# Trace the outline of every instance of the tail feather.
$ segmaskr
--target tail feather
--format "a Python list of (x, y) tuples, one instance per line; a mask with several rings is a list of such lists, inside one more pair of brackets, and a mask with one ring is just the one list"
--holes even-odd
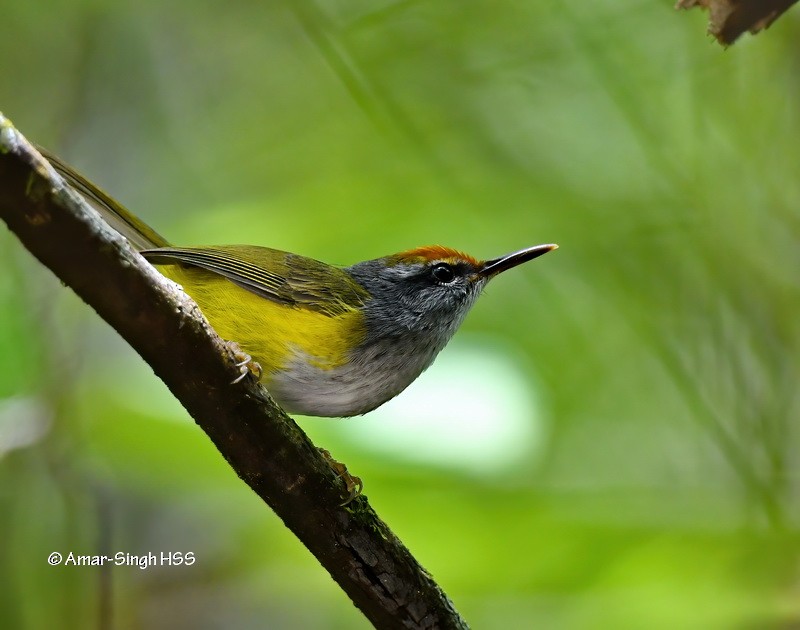
[(36, 147), (40, 152), (51, 164), (57, 172), (95, 208), (109, 225), (127, 239), (137, 251), (156, 248), (167, 247), (171, 244), (163, 237), (97, 186), (76, 171), (58, 157), (42, 147)]

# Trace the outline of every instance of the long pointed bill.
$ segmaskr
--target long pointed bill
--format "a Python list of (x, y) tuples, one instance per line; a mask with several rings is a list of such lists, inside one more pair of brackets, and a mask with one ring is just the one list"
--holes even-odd
[(485, 261), (478, 273), (478, 277), (489, 278), (509, 269), (536, 258), (550, 251), (557, 249), (559, 245), (553, 244), (543, 244), (521, 250), (496, 259)]

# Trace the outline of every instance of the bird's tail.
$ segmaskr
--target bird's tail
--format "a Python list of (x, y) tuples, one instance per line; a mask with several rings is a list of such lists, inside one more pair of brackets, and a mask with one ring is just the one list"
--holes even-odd
[(127, 239), (137, 251), (170, 246), (169, 242), (101, 189), (56, 156), (45, 149), (37, 147), (43, 156), (50, 162), (57, 172), (95, 208), (109, 225)]

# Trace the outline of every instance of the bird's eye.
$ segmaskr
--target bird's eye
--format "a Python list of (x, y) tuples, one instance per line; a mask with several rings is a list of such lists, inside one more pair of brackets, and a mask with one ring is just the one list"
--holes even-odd
[(438, 263), (431, 269), (431, 274), (436, 281), (443, 284), (447, 284), (451, 282), (455, 279), (455, 273), (453, 269), (449, 264), (443, 263)]

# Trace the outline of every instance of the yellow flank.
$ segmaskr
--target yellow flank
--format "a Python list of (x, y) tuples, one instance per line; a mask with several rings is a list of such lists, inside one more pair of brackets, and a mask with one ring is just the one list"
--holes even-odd
[(200, 268), (178, 265), (157, 265), (160, 272), (180, 285), (196, 301), (204, 315), (222, 339), (234, 341), (264, 369), (264, 379), (268, 381), (270, 374), (284, 369), (296, 352), (307, 355), (307, 363), (324, 370), (331, 370), (349, 362), (348, 352), (363, 341), (365, 334), (363, 314), (354, 309), (333, 317), (301, 307), (281, 304), (255, 294), (238, 286), (218, 274)]

